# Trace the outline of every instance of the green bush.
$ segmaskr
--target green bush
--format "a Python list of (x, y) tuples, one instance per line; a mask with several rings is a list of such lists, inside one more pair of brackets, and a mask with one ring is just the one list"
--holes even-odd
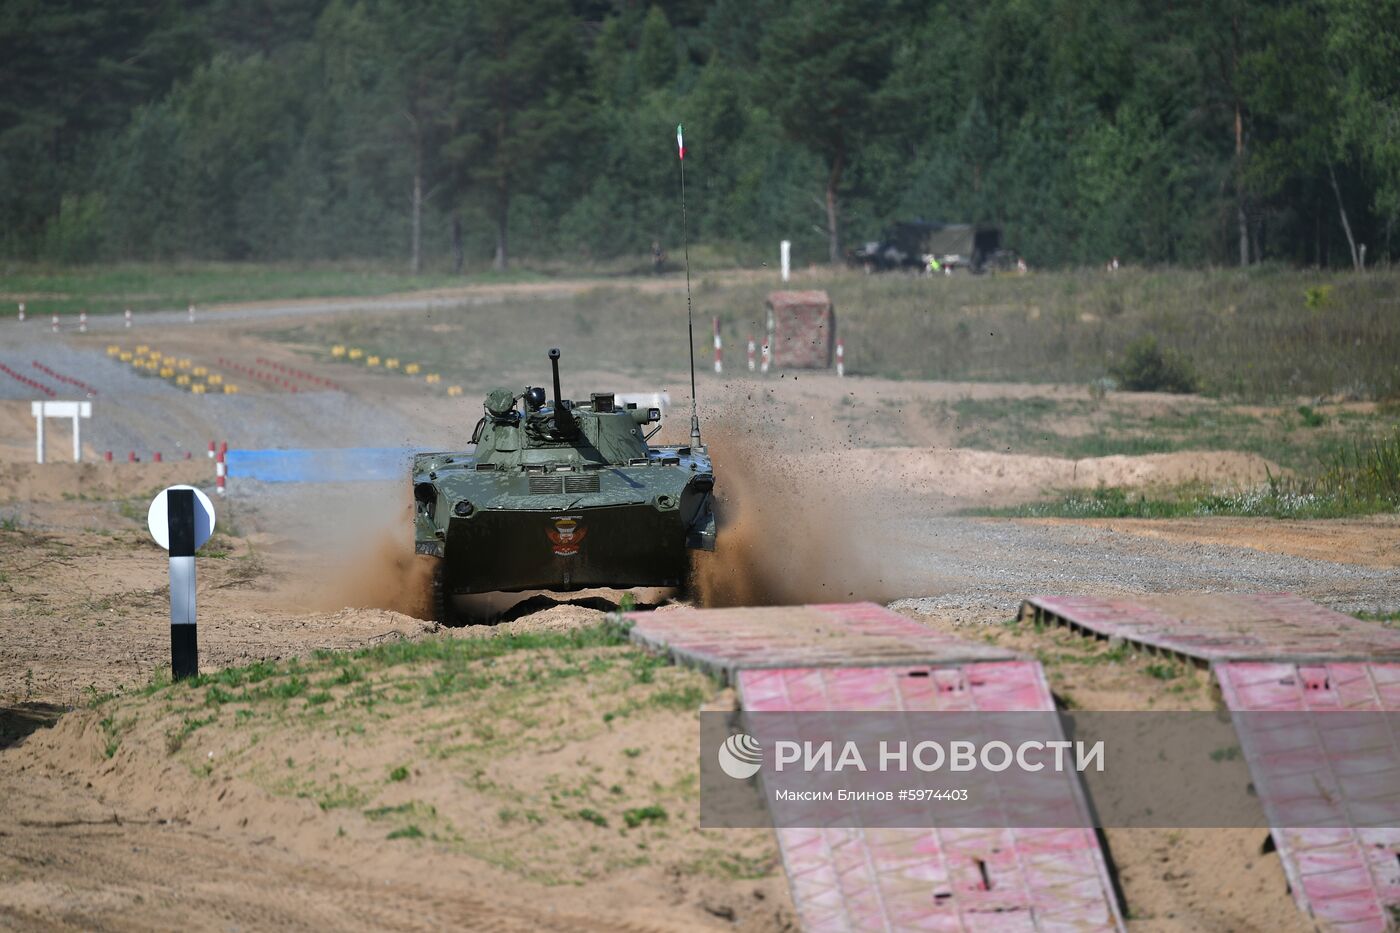
[(1127, 348), (1122, 362), (1112, 367), (1111, 372), (1122, 388), (1135, 391), (1157, 391), (1177, 393), (1189, 393), (1196, 390), (1196, 377), (1188, 360), (1174, 350), (1161, 348), (1155, 337), (1147, 336), (1132, 342)]

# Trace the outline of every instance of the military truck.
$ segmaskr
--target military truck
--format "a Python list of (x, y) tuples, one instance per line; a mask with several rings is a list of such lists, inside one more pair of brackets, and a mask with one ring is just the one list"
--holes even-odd
[(1000, 229), (993, 226), (942, 223), (917, 220), (895, 223), (883, 233), (879, 240), (869, 241), (849, 253), (849, 262), (871, 272), (904, 270), (920, 272), (928, 270), (930, 258), (936, 259), (941, 269), (982, 272), (994, 255), (1002, 254)]

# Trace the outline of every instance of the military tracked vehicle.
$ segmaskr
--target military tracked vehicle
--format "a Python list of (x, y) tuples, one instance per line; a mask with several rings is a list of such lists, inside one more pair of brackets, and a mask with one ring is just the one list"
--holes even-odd
[(694, 426), (691, 446), (651, 446), (648, 442), (660, 427), (661, 410), (619, 404), (612, 393), (593, 393), (585, 404), (561, 397), (558, 349), (549, 350), (553, 380), (552, 399), (543, 387), (497, 388), (488, 395), (469, 450), (415, 455), (412, 469), (416, 553), (435, 560), (433, 598), (437, 620), (447, 623), (490, 619), (490, 613), (460, 609), (474, 595), (541, 591), (564, 592), (590, 588), (684, 587), (688, 580), (691, 549), (713, 550), (717, 533), (713, 506), (714, 472)]

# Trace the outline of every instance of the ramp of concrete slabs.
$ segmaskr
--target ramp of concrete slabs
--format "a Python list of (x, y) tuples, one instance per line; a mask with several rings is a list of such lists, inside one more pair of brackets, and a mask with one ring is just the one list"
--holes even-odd
[(1004, 649), (958, 637), (929, 628), (874, 603), (854, 603), (748, 608), (666, 610), (631, 614), (633, 640), (656, 650), (667, 652), (679, 663), (720, 674), (732, 681), (735, 671), (748, 668), (825, 667), (865, 667), (889, 665), (927, 665), (1013, 659), (1018, 655)]
[(1127, 597), (1036, 597), (1022, 604), (1021, 618), (1062, 625), (1085, 634), (1114, 638), (1191, 661), (1210, 663), (1234, 722), (1295, 900), (1301, 910), (1333, 929), (1353, 933), (1382, 933), (1400, 928), (1400, 828), (1306, 828), (1311, 807), (1330, 813), (1340, 799), (1391, 803), (1400, 790), (1400, 741), (1387, 722), (1377, 727), (1387, 734), (1347, 752), (1338, 751), (1334, 734), (1292, 728), (1281, 734), (1262, 719), (1241, 714), (1257, 712), (1400, 711), (1400, 632), (1334, 612), (1291, 594), (1164, 594)]
[[(793, 897), (805, 931), (925, 930), (966, 931), (1121, 930), (1123, 924), (1104, 855), (1094, 831), (1081, 829), (784, 829), (777, 831)], [(744, 709), (756, 712), (1054, 710), (1041, 665), (1007, 651), (933, 630), (872, 603), (743, 609), (677, 610), (632, 615), (634, 641), (668, 652), (678, 661), (725, 675), (736, 685)]]
[[(781, 828), (777, 833), (794, 901), (805, 930), (1089, 931), (1122, 929), (1116, 896), (1096, 834), (1090, 829), (1003, 828), (943, 829)], [(743, 709), (756, 712), (817, 712), (825, 710), (936, 711), (1054, 711), (1054, 703), (1039, 662), (1014, 660), (958, 664), (930, 669), (926, 667), (743, 669), (736, 676)], [(1081, 795), (1078, 804), (1089, 826), (1088, 807)], [(987, 823), (993, 826), (1009, 822), (993, 813)]]
[(1361, 621), (1288, 593), (1246, 594), (1214, 594), (1190, 593), (1141, 595), (1126, 597), (1034, 597), (1023, 602), (1020, 618), (1058, 625), (1099, 637), (1120, 638), (1141, 648), (1199, 662), (1254, 660), (1400, 662), (1400, 631)]
[(1356, 663), (1300, 664), (1281, 662), (1218, 662), (1213, 669), (1232, 713), (1260, 800), (1271, 823), (1271, 831), (1298, 907), (1331, 929), (1351, 933), (1384, 933), (1400, 927), (1400, 828), (1287, 828), (1307, 825), (1309, 812), (1328, 812), (1340, 799), (1360, 808), (1385, 800), (1392, 809), (1400, 791), (1400, 738), (1391, 727), (1393, 719), (1378, 720), (1376, 728), (1357, 730), (1355, 719), (1346, 719), (1344, 732), (1285, 726), (1270, 728), (1271, 721), (1238, 714), (1267, 711), (1290, 712), (1400, 711), (1400, 663)]

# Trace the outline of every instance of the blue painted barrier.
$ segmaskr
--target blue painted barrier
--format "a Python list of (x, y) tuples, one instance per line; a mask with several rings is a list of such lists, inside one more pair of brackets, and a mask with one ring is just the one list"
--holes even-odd
[(407, 481), (411, 457), (416, 451), (411, 448), (337, 448), (333, 449), (272, 449), (254, 450), (230, 449), (225, 456), (228, 477), (253, 479), (271, 483), (387, 481)]

